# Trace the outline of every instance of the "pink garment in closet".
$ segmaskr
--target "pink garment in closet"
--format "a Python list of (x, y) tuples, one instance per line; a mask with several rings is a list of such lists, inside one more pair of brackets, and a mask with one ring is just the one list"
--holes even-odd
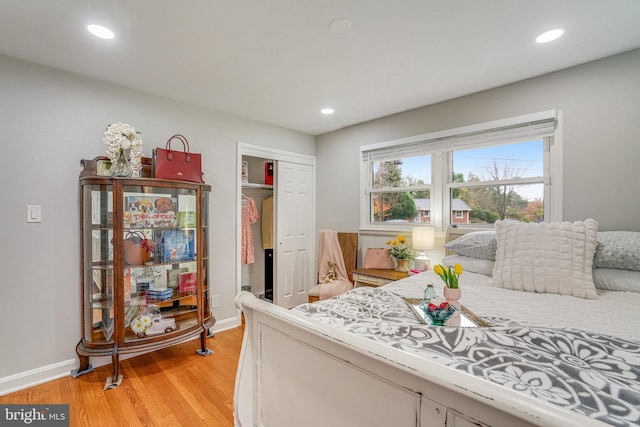
[(241, 261), (242, 264), (250, 264), (255, 262), (253, 241), (251, 225), (252, 224), (258, 221), (259, 217), (255, 201), (251, 198), (247, 198), (247, 205), (242, 207), (242, 238)]

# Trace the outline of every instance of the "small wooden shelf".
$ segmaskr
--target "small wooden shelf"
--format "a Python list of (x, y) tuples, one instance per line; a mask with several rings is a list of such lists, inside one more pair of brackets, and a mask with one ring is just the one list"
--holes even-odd
[(242, 186), (243, 189), (264, 189), (273, 190), (274, 186), (272, 185), (253, 183), (243, 183)]

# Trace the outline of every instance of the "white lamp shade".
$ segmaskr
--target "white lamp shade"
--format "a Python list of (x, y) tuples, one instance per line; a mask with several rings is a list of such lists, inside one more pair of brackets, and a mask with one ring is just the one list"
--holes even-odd
[(426, 226), (424, 227), (412, 227), (412, 248), (415, 249), (427, 250), (434, 249), (435, 245), (435, 228)]

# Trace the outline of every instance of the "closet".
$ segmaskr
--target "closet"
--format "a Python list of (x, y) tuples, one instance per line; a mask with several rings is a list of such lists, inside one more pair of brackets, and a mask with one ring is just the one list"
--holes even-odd
[(238, 291), (249, 290), (257, 296), (281, 306), (289, 308), (307, 301), (307, 291), (315, 285), (316, 268), (315, 207), (315, 158), (246, 144), (238, 143), (238, 210), (239, 216), (238, 245), (240, 249)]
[[(274, 264), (273, 247), (273, 234), (275, 226), (273, 210), (273, 203), (274, 199), (273, 184), (274, 160), (249, 156), (242, 156), (242, 173), (241, 213), (242, 221), (241, 264), (242, 290), (251, 290), (257, 297), (273, 301)], [(253, 247), (253, 256), (247, 254)], [(249, 231), (244, 227), (249, 227)]]

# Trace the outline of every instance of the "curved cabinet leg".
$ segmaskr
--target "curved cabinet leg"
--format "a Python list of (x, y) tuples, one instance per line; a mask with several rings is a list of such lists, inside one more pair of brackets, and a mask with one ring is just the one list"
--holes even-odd
[(200, 335), (201, 347), (197, 352), (199, 354), (203, 356), (207, 356), (208, 355), (213, 354), (213, 351), (207, 348), (206, 344), (206, 340), (208, 335), (208, 331), (205, 327), (203, 331)]
[(107, 378), (104, 388), (106, 390), (116, 388), (120, 385), (123, 379), (123, 375), (119, 375), (119, 355), (116, 347), (112, 356), (112, 360), (113, 374), (112, 376)]
[(79, 353), (78, 348), (82, 342), (81, 340), (76, 347), (76, 353), (79, 359), (79, 367), (71, 371), (71, 377), (76, 378), (87, 373), (93, 372), (93, 366), (89, 363), (90, 361), (89, 357), (85, 355)]
[(93, 367), (89, 362), (89, 357), (85, 356), (78, 355), (80, 360), (79, 366), (78, 368), (71, 371), (71, 377), (76, 378), (80, 376), (94, 371)]

